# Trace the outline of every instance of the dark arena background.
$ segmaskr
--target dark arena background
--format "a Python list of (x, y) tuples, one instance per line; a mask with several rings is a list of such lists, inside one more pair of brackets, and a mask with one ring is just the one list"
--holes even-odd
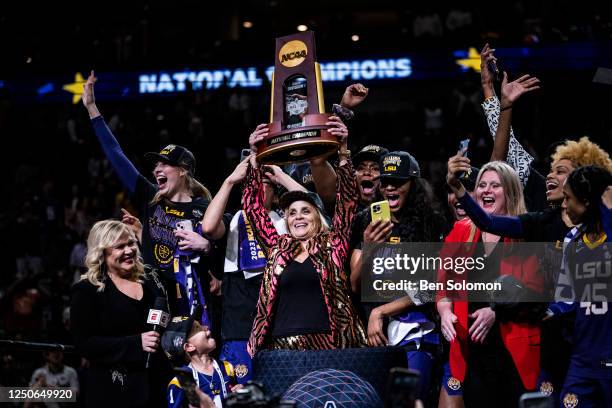
[[(317, 59), (321, 64), (326, 108), (329, 113), (351, 83), (362, 83), (370, 90), (366, 100), (354, 109), (355, 117), (349, 124), (349, 149), (354, 153), (369, 143), (409, 152), (419, 161), (422, 177), (429, 181), (440, 201), (446, 204), (446, 164), (462, 139), (470, 138), (469, 157), (478, 166), (488, 162), (493, 145), (481, 104), (480, 50), (488, 42), (511, 81), (527, 73), (540, 79), (540, 89), (523, 96), (513, 108), (512, 125), (516, 138), (534, 158), (533, 166), (546, 176), (550, 166), (551, 144), (587, 136), (609, 153), (612, 145), (612, 2), (566, 0), (419, 2), (378, 0), (294, 1), (271, 0), (179, 1), (164, 2), (5, 2), (0, 10), (0, 138), (2, 145), (4, 192), (0, 205), (0, 245), (4, 259), (0, 282), (0, 387), (40, 387), (32, 373), (62, 353), (64, 364), (75, 369), (81, 381), (77, 401), (60, 406), (84, 406), (88, 363), (72, 346), (70, 308), (71, 287), (83, 273), (87, 234), (94, 223), (107, 218), (122, 219), (121, 207), (139, 215), (99, 145), (81, 99), (83, 84), (93, 69), (97, 78), (96, 102), (124, 152), (142, 174), (154, 181), (150, 165), (142, 156), (174, 142), (193, 151), (197, 161), (195, 177), (215, 193), (240, 160), (241, 150), (249, 147), (249, 136), (259, 123), (269, 123), (271, 78), (276, 38), (309, 29), (315, 32)], [(368, 368), (355, 361), (367, 357), (344, 355), (327, 366), (306, 358), (295, 378), (323, 368), (354, 371), (374, 395), (336, 406), (408, 406), (410, 383), (385, 386), (391, 363), (383, 357), (371, 359), (378, 380), (367, 377)], [(282, 364), (292, 366), (293, 361), (260, 363), (270, 377), (283, 375)], [(235, 188), (225, 211), (232, 213), (240, 208), (240, 190)], [(424, 406), (436, 406), (440, 381), (434, 381)], [(350, 387), (330, 385), (312, 393), (352, 393)], [(213, 328), (218, 353), (221, 347), (218, 328)], [(220, 312), (221, 295), (211, 299)], [(327, 406), (322, 399), (304, 406)], [(38, 401), (26, 406), (45, 406)], [(278, 383), (271, 387), (280, 395)]]

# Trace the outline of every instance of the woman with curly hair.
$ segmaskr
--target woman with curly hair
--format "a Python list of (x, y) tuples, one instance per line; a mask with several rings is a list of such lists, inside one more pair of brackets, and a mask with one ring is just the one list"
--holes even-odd
[[(164, 295), (163, 288), (155, 276), (145, 273), (136, 238), (128, 226), (116, 220), (98, 221), (92, 228), (88, 238), (88, 252), (86, 256), (87, 271), (73, 287), (71, 295), (71, 324), (73, 337), (78, 350), (90, 363), (85, 398), (86, 406), (161, 406), (165, 403), (164, 386), (167, 381), (163, 376), (170, 370), (165, 357), (158, 352), (160, 340), (159, 333), (152, 331), (146, 323), (149, 309), (153, 308), (156, 298)], [(150, 363), (151, 370), (146, 369), (146, 353), (153, 353)]]
[[(382, 156), (379, 163), (380, 171), (380, 193), (389, 204), (391, 217), (389, 221), (372, 221), (369, 208), (361, 212), (356, 219), (353, 234), (359, 234), (352, 239), (359, 242), (351, 257), (351, 282), (354, 292), (360, 289), (362, 252), (363, 244), (418, 242), (440, 242), (447, 229), (446, 221), (427, 181), (420, 177), (420, 166), (412, 155), (404, 151), (393, 151)], [(421, 399), (427, 399), (425, 394), (429, 389), (434, 355), (439, 343), (438, 335), (434, 332), (435, 311), (430, 301), (427, 305), (427, 293), (421, 292), (400, 298), (389, 303), (363, 303), (367, 321), (368, 345), (373, 346), (400, 345), (406, 347), (409, 366), (420, 371), (421, 375), (420, 389)], [(403, 332), (395, 329), (403, 325), (413, 325), (419, 327), (421, 335), (408, 338), (387, 338), (386, 332)]]

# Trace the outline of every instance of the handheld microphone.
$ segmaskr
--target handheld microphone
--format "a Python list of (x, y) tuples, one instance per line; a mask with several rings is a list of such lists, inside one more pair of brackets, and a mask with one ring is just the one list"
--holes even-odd
[[(170, 315), (167, 311), (167, 302), (165, 297), (157, 297), (154, 304), (153, 308), (149, 310), (147, 320), (147, 324), (153, 325), (153, 331), (159, 333), (166, 328), (170, 319)], [(147, 353), (146, 368), (149, 368), (150, 358), (152, 353)]]

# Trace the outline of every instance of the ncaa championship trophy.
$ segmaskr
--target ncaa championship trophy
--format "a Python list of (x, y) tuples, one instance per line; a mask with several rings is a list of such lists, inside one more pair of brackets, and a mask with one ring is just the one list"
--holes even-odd
[(339, 142), (337, 138), (329, 133), (326, 123), (330, 115), (325, 112), (320, 66), (316, 60), (314, 32), (307, 31), (276, 39), (276, 57), (272, 83), (269, 135), (257, 144), (257, 160), (262, 163), (283, 164), (307, 160), (315, 157), (329, 154), (338, 150)]

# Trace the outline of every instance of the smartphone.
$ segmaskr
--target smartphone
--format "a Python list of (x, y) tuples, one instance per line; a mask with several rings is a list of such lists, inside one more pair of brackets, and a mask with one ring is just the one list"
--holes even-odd
[(180, 220), (182, 221), (177, 221), (176, 226), (177, 229), (187, 231), (193, 232), (193, 226), (191, 220)]
[(185, 367), (173, 367), (174, 374), (178, 380), (180, 385), (184, 391), (187, 398), (189, 404), (197, 407), (201, 404), (198, 396), (195, 390), (196, 384), (193, 377), (191, 370)]
[(371, 203), (370, 208), (371, 206), (371, 213), (372, 221), (382, 220), (383, 223), (391, 220), (389, 201), (384, 200), (386, 201), (382, 201)]
[(240, 162), (244, 161), (246, 159), (250, 156), (251, 152), (251, 150), (249, 149), (242, 149), (241, 151)]
[(540, 392), (534, 392), (530, 393), (526, 393), (521, 396), (519, 400), (519, 408), (553, 408), (553, 401), (552, 397), (546, 395)]
[(495, 62), (494, 60), (490, 60), (487, 65), (489, 70), (493, 76), (496, 81), (500, 82), (503, 78), (503, 71), (499, 63), (500, 62)]
[[(458, 150), (463, 158), (468, 156), (468, 148), (470, 139), (466, 137), (466, 139), (460, 141)], [(471, 171), (467, 172), (458, 172), (456, 175), (457, 178), (466, 178), (470, 175)]]
[(401, 367), (395, 367), (390, 370), (387, 385), (387, 397), (385, 406), (388, 408), (394, 408), (398, 407), (406, 408), (410, 408), (414, 407), (418, 396), (419, 383), (420, 379), (420, 375), (418, 371)]

